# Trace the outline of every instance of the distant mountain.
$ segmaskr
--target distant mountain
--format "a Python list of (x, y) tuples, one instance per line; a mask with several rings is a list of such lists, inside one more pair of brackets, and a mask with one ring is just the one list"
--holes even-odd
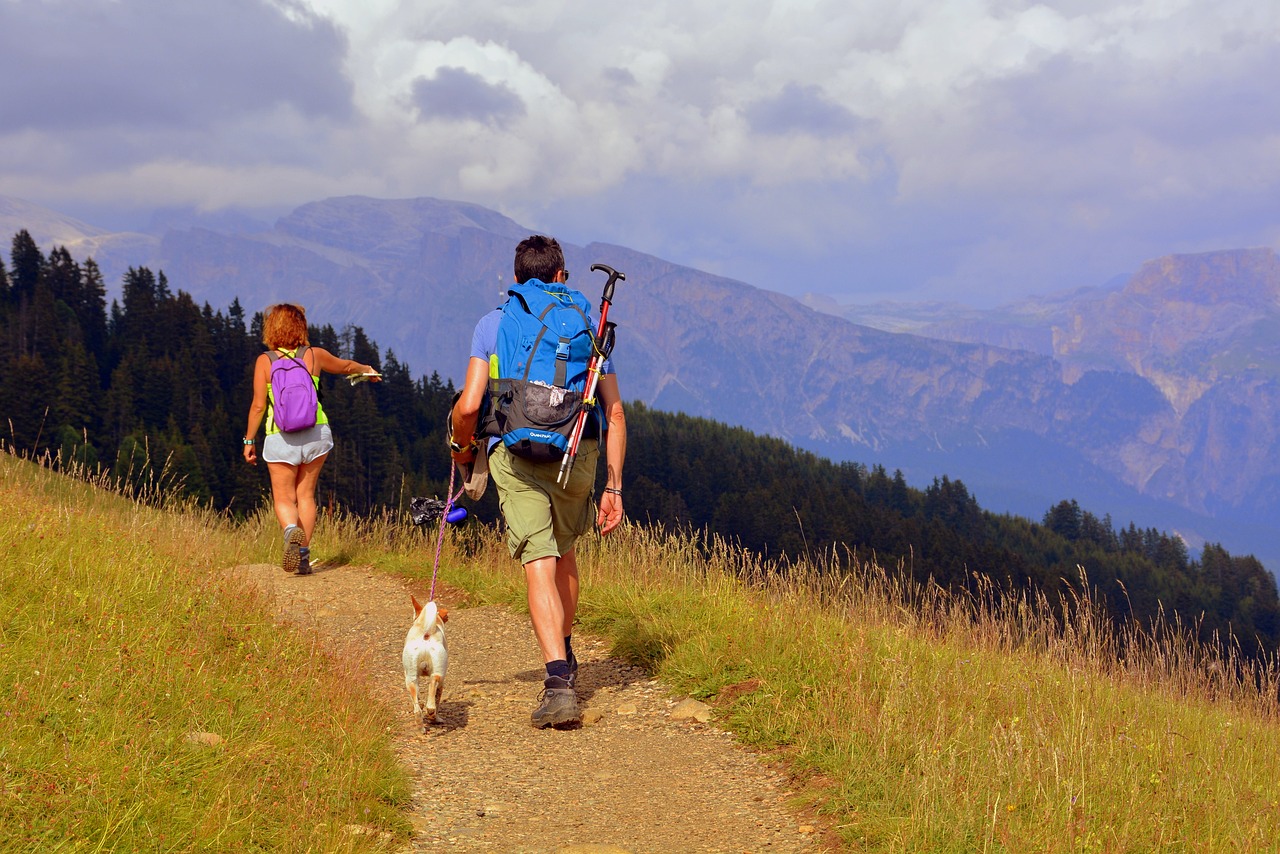
[(160, 240), (151, 235), (132, 233), (114, 233), (63, 215), (49, 209), (23, 200), (0, 195), (0, 225), (6, 240), (22, 229), (26, 229), (38, 245), (47, 249), (63, 245), (78, 260), (92, 256), (105, 273), (110, 273), (109, 282), (118, 289), (120, 276), (130, 265), (136, 266), (155, 255)]
[[(917, 309), (881, 311), (882, 323), (910, 324), (920, 334), (968, 343), (1007, 344), (1013, 341), (1054, 358), (1068, 383), (1078, 383), (1094, 371), (1125, 373), (1140, 378), (1164, 401), (1144, 422), (1141, 431), (1118, 443), (1099, 443), (1087, 449), (1087, 457), (1145, 494), (1200, 512), (1226, 516), (1272, 516), (1280, 493), (1280, 335), (1280, 260), (1271, 249), (1251, 249), (1165, 257), (1147, 263), (1118, 289), (1078, 291), (1049, 300), (1028, 301), (989, 312), (969, 312), (922, 317)], [(842, 316), (853, 317), (866, 310), (836, 306)]]
[[(1264, 332), (1275, 321), (1274, 255), (1261, 251), (1154, 261), (1122, 288), (1089, 290), (988, 313), (921, 308), (903, 325), (917, 334), (871, 328), (809, 307), (794, 299), (612, 245), (565, 246), (573, 283), (597, 301), (604, 276), (588, 272), (591, 263), (606, 263), (627, 274), (614, 296), (623, 394), (658, 408), (712, 418), (783, 438), (836, 459), (883, 463), (918, 484), (944, 473), (963, 480), (986, 507), (1037, 517), (1059, 500), (1072, 497), (1097, 514), (1177, 531), (1194, 547), (1209, 539), (1280, 566), (1280, 487), (1275, 346)], [(179, 225), (134, 246), (139, 254), (123, 262), (108, 234), (83, 234), (109, 253), (97, 259), (113, 285), (127, 265), (163, 269), (174, 287), (221, 308), (237, 296), (249, 312), (285, 298), (303, 303), (315, 323), (357, 323), (416, 372), (461, 378), (475, 318), (500, 302), (510, 279), (514, 243), (535, 231), (480, 206), (432, 199), (389, 200), (349, 197), (308, 203), (261, 232)]]

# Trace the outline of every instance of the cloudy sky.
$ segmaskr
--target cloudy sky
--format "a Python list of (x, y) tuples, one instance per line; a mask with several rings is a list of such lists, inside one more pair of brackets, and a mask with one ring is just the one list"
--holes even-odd
[(821, 292), (849, 301), (945, 299), (981, 306), (1108, 280), (1162, 254), (1280, 244), (1280, 8), (1274, 0), (870, 0), (522, 0), (216, 0), (0, 0), (0, 192), (113, 227), (145, 223), (152, 209), (251, 210), (270, 216), (330, 195), (433, 196), (481, 203), (574, 243), (611, 241), (788, 293)]

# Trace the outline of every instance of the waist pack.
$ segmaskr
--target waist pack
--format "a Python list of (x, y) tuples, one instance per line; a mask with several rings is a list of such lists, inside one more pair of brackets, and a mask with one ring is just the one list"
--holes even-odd
[[(516, 456), (535, 461), (556, 461), (563, 457), (583, 401), (594, 336), (589, 317), (590, 305), (582, 294), (557, 283), (545, 283), (535, 279), (513, 286), (503, 307), (494, 354), (490, 357), (488, 410), (481, 423), (480, 434), (500, 437), (505, 447)], [(588, 421), (583, 435), (590, 438), (599, 436), (599, 411)]]
[(274, 424), (282, 432), (296, 432), (314, 427), (317, 421), (319, 399), (314, 378), (301, 357), (307, 347), (301, 346), (292, 356), (285, 351), (270, 351), (268, 355), (271, 361), (270, 378)]

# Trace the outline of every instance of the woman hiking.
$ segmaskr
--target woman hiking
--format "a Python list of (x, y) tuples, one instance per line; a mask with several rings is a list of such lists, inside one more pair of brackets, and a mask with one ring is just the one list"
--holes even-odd
[(321, 371), (345, 376), (365, 374), (371, 382), (381, 380), (374, 367), (334, 356), (325, 349), (309, 345), (305, 313), (301, 305), (279, 304), (268, 307), (263, 324), (263, 342), (269, 350), (258, 356), (254, 369), (253, 396), (243, 440), (245, 460), (252, 465), (257, 461), (256, 436), (265, 414), (266, 426), (261, 455), (269, 469), (274, 510), (283, 531), (284, 544), (282, 569), (302, 575), (311, 573), (309, 548), (317, 516), (315, 493), (320, 473), (334, 440), (318, 394)]

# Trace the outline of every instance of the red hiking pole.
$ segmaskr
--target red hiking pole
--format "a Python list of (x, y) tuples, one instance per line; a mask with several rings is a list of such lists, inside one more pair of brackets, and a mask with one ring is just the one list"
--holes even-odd
[(563, 489), (567, 487), (587, 418), (596, 407), (595, 395), (602, 363), (609, 357), (613, 347), (616, 324), (608, 322), (607, 317), (616, 282), (620, 280), (625, 281), (625, 275), (604, 264), (593, 264), (590, 269), (607, 273), (608, 277), (602, 296), (598, 329), (593, 341), (593, 354), (589, 364), (582, 405), (570, 437), (568, 448), (562, 460), (556, 481)]

